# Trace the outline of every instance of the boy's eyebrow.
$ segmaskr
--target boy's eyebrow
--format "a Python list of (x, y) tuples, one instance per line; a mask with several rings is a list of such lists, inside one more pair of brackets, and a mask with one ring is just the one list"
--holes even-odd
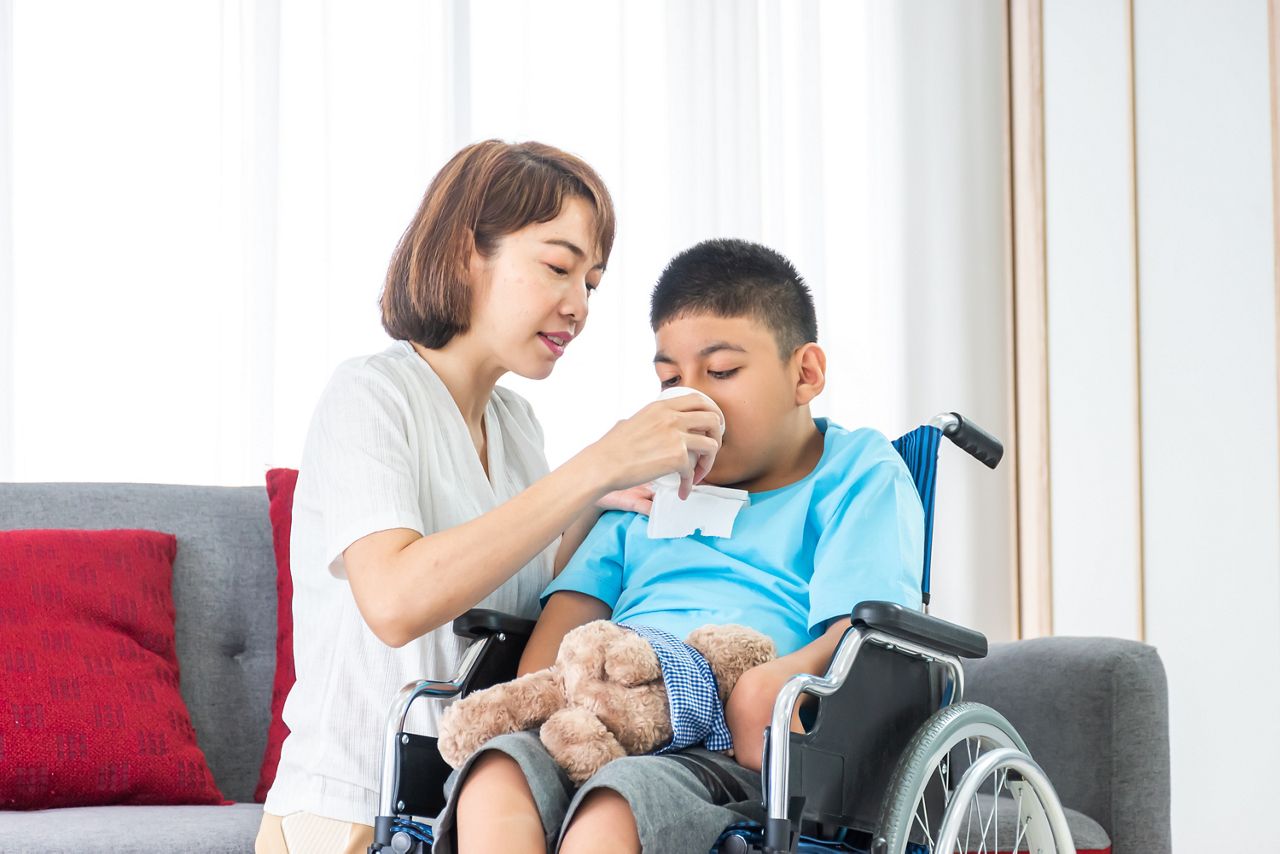
[[(543, 241), (544, 244), (559, 246), (567, 249), (573, 253), (578, 259), (586, 259), (586, 252), (569, 240), (558, 238), (551, 238)], [(592, 269), (604, 270), (606, 265), (602, 262), (595, 265)]]
[[(746, 353), (746, 349), (741, 346), (722, 341), (713, 343), (699, 351), (698, 356), (704, 358), (722, 350), (726, 350), (735, 352)], [(655, 364), (660, 363), (675, 364), (674, 360), (660, 350), (655, 356), (653, 360)]]

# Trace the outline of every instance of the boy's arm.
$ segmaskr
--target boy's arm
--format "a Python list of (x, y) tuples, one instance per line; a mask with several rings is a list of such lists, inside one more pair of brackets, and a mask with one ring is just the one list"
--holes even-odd
[[(764, 730), (770, 725), (775, 701), (784, 683), (797, 674), (806, 673), (817, 675), (825, 674), (843, 633), (851, 624), (849, 617), (833, 622), (821, 636), (795, 652), (751, 669), (740, 678), (726, 704), (725, 715), (734, 741), (734, 758), (744, 767), (758, 771), (761, 766)], [(799, 722), (798, 711), (792, 717), (791, 732), (804, 732)]]
[(565, 590), (552, 594), (537, 622), (523, 654), (518, 669), (518, 676), (548, 667), (553, 664), (564, 636), (574, 628), (599, 619), (608, 619), (612, 612), (610, 607), (599, 599), (583, 593)]
[(558, 576), (584, 541), (596, 523), (601, 513), (601, 508), (593, 505), (582, 512), (563, 533), (553, 563), (553, 577)]
[(604, 510), (616, 510), (639, 513), (646, 516), (652, 512), (653, 487), (647, 483), (632, 488), (609, 493), (604, 496), (594, 505), (584, 510), (564, 532), (554, 560), (553, 569), (554, 576), (558, 576), (568, 563), (590, 532)]

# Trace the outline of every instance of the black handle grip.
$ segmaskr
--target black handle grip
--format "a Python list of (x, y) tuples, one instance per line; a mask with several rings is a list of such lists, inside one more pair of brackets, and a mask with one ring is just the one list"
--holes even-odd
[(536, 621), (488, 609), (471, 609), (453, 621), (453, 630), (456, 635), (473, 640), (501, 633), (511, 636), (528, 638), (531, 634)]
[(957, 422), (946, 427), (943, 432), (954, 443), (991, 469), (995, 469), (1001, 460), (1004, 452), (1003, 446), (1000, 441), (973, 422), (967, 420), (957, 413), (952, 412)]

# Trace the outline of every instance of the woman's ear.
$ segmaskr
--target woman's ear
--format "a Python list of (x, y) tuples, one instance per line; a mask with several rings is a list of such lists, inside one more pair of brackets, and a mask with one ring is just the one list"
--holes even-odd
[(800, 347), (792, 357), (797, 370), (796, 405), (806, 405), (820, 394), (825, 386), (826, 358), (825, 353), (818, 344), (810, 342)]

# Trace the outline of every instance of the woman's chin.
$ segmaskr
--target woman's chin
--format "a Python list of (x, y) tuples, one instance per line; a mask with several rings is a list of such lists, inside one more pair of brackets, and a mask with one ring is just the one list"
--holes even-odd
[(524, 364), (511, 368), (512, 372), (526, 379), (535, 380), (540, 380), (545, 379), (551, 375), (555, 367), (555, 362), (548, 362), (544, 361), (539, 364)]

